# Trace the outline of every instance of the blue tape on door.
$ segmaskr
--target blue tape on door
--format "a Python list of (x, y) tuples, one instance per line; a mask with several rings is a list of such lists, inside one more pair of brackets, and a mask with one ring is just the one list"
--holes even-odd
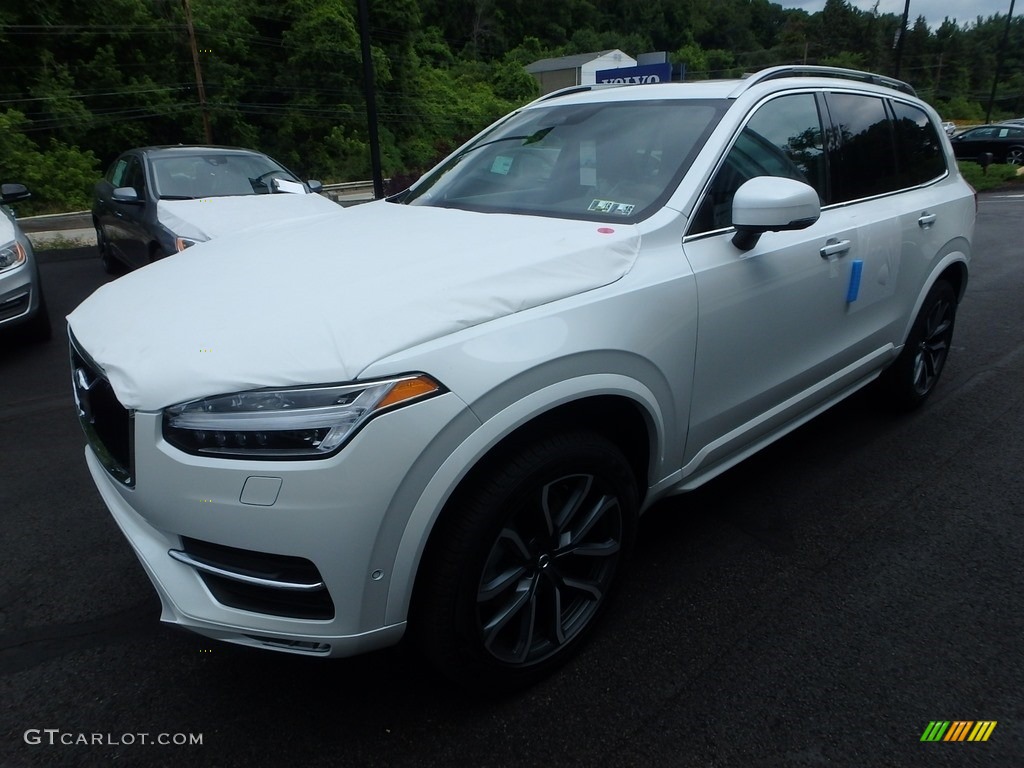
[(853, 260), (850, 267), (852, 267), (848, 291), (846, 299), (847, 303), (851, 303), (857, 300), (859, 293), (863, 264), (862, 260)]

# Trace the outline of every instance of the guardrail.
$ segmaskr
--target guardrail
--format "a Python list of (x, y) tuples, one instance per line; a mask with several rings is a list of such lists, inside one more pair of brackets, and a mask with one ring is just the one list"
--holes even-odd
[[(322, 194), (339, 202), (372, 200), (374, 196), (373, 180), (370, 181), (357, 181), (323, 185)], [(385, 189), (389, 179), (385, 179)]]
[[(26, 233), (34, 233), (50, 231), (60, 231), (92, 228), (91, 211), (86, 210), (65, 213), (49, 214), (19, 218), (19, 224)], [(374, 200), (373, 181), (356, 181), (323, 185), (322, 194), (343, 206), (353, 205)]]

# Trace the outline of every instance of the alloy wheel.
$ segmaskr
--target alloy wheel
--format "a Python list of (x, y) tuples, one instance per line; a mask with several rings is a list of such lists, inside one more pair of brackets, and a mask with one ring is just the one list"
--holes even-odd
[(913, 368), (913, 388), (921, 396), (930, 391), (938, 378), (948, 354), (952, 334), (954, 315), (954, 304), (945, 300), (939, 300), (933, 305), (926, 318), (923, 337), (916, 350)]
[(618, 498), (599, 489), (601, 484), (590, 473), (562, 476), (543, 485), (506, 521), (487, 557), (476, 594), (478, 627), (485, 650), (499, 662), (521, 666), (540, 662), (554, 654), (586, 627), (599, 609), (612, 582), (622, 548), (624, 515)]

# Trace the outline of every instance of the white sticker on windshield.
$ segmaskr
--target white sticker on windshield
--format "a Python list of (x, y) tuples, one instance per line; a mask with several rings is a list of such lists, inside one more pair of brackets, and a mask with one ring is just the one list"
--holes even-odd
[(596, 142), (592, 140), (582, 140), (579, 147), (580, 161), (579, 165), (580, 171), (580, 186), (597, 186), (597, 161)]
[(513, 162), (513, 158), (510, 156), (503, 156), (499, 155), (494, 160), (490, 169), (491, 172), (503, 175), (507, 175), (508, 174)]
[(627, 204), (604, 200), (594, 199), (587, 210), (593, 212), (629, 216), (636, 206), (632, 204)]

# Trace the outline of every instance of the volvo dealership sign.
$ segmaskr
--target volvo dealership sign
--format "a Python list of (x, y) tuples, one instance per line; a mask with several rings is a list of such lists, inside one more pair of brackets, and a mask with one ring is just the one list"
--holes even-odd
[(595, 79), (597, 84), (634, 84), (667, 82), (671, 81), (672, 68), (670, 63), (659, 63), (632, 67), (600, 70), (595, 73)]

